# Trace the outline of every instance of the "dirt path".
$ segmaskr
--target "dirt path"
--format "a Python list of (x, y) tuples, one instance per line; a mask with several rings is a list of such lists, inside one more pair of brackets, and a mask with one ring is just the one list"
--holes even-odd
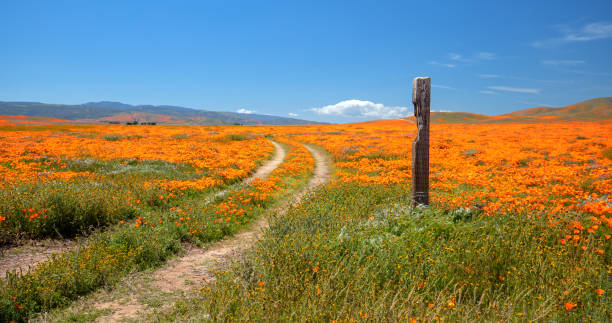
[[(79, 242), (68, 239), (60, 240), (50, 239), (48, 240), (30, 240), (21, 245), (3, 250), (0, 250), (0, 279), (4, 279), (7, 271), (12, 271), (14, 270), (26, 272), (41, 262), (48, 260), (54, 254), (58, 254), (76, 246)], [(285, 156), (285, 152), (282, 146), (274, 141), (269, 141), (275, 146), (275, 153), (273, 158), (257, 169), (253, 175), (243, 181), (241, 185), (248, 185), (256, 178), (264, 178), (268, 175), (281, 164)], [(226, 194), (228, 190), (224, 190), (217, 193), (208, 200), (211, 201), (216, 197)]]
[[(199, 285), (202, 280), (207, 280), (213, 277), (209, 271), (211, 261), (225, 257), (241, 245), (250, 244), (255, 238), (256, 232), (260, 232), (260, 221), (248, 229), (210, 245), (206, 248), (200, 248), (189, 244), (185, 253), (181, 256), (171, 260), (164, 266), (147, 274), (141, 274), (126, 287), (129, 291), (128, 297), (117, 299), (116, 295), (109, 294), (102, 298), (89, 304), (81, 304), (86, 308), (90, 308), (110, 314), (98, 317), (95, 322), (113, 322), (132, 319), (138, 316), (147, 305), (148, 301), (156, 296), (160, 297), (169, 296), (174, 292), (180, 292), (184, 290), (190, 290)], [(257, 178), (265, 179), (282, 163), (286, 155), (284, 148), (278, 143), (271, 141), (275, 148), (274, 157), (262, 166), (250, 177), (244, 180), (242, 184), (247, 185)], [(220, 191), (215, 197), (224, 195), (227, 191)]]
[[(232, 236), (212, 244), (206, 249), (195, 248), (185, 256), (172, 263), (153, 274), (154, 286), (162, 291), (167, 292), (178, 289), (190, 289), (193, 281), (202, 281), (209, 282), (215, 279), (212, 269), (227, 263), (248, 248), (252, 246), (268, 223), (266, 217), (261, 217), (247, 229)], [(286, 203), (276, 209), (275, 213), (285, 213), (290, 204), (298, 204), (304, 196), (315, 188), (329, 181), (331, 174), (330, 164), (325, 155), (315, 148), (305, 145), (315, 159), (315, 168), (313, 172), (313, 176), (302, 190), (298, 192)]]
[(332, 173), (332, 162), (329, 157), (325, 153), (318, 149), (306, 144), (305, 146), (313, 156), (315, 160), (315, 168), (313, 174), (313, 176), (305, 189), (298, 193), (296, 195), (293, 200), (294, 204), (299, 203), (304, 196), (313, 190), (313, 189), (330, 181)]
[[(262, 217), (245, 230), (210, 245), (204, 249), (193, 246), (182, 256), (169, 261), (165, 266), (151, 272), (139, 273), (129, 278), (124, 279), (117, 287), (110, 291), (100, 291), (90, 299), (81, 301), (68, 309), (72, 313), (90, 313), (96, 318), (96, 322), (139, 321), (145, 318), (147, 312), (166, 309), (174, 304), (174, 300), (192, 293), (204, 284), (215, 280), (214, 271), (224, 268), (234, 259), (248, 248), (252, 247), (261, 234), (263, 229), (268, 225), (266, 218)], [(284, 213), (291, 204), (297, 204), (310, 192), (315, 188), (329, 181), (331, 176), (331, 162), (326, 154), (313, 147), (306, 145), (316, 162), (312, 177), (303, 189), (286, 202), (273, 211)], [(259, 170), (249, 181), (258, 177), (266, 177), (284, 159), (284, 151), (280, 145), (275, 143), (277, 150), (275, 158)], [(67, 317), (47, 317), (43, 316), (41, 321), (60, 321)]]
[(42, 240), (38, 241), (34, 240), (27, 241), (23, 244), (19, 246), (9, 248), (1, 251), (0, 256), (0, 279), (4, 279), (6, 275), (7, 271), (27, 272), (30, 268), (34, 267), (39, 263), (47, 260), (54, 254), (59, 253), (78, 244), (76, 240)]
[(285, 157), (286, 153), (284, 149), (281, 145), (274, 141), (270, 140), (270, 141), (275, 147), (275, 154), (273, 158), (265, 164), (258, 169), (252, 176), (244, 180), (243, 183), (247, 185), (257, 178), (264, 179), (275, 169), (282, 163)]
[[(242, 181), (239, 185), (248, 185), (257, 178), (264, 179), (282, 163), (285, 157), (286, 153), (281, 145), (274, 141), (270, 140), (270, 142), (274, 145), (275, 149), (275, 154), (272, 159), (268, 161), (263, 165), (257, 169), (255, 173), (248, 178)], [(230, 189), (229, 188), (216, 193), (214, 195), (207, 198), (207, 202), (210, 203), (216, 198), (227, 194)]]
[[(219, 241), (210, 245), (206, 248), (199, 248), (192, 245), (183, 256), (173, 260), (152, 274), (153, 281), (152, 285), (160, 290), (165, 292), (180, 289), (187, 289), (196, 281), (207, 279), (210, 275), (206, 269), (207, 265), (210, 260), (222, 257), (232, 248), (230, 246), (242, 244), (255, 238), (255, 232), (259, 230), (259, 225), (257, 224), (244, 231), (240, 232), (232, 236)], [(286, 153), (283, 147), (278, 143), (271, 141), (276, 147), (275, 157), (259, 168), (255, 174), (243, 181), (247, 185), (257, 178), (264, 179), (268, 177), (284, 160)]]

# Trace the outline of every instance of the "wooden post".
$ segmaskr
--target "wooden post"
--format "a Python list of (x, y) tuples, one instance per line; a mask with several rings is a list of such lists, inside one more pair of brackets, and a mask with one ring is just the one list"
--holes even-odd
[(418, 77), (413, 80), (413, 95), (414, 113), (418, 130), (416, 139), (414, 140), (412, 150), (412, 205), (429, 205), (429, 135), (431, 79), (428, 77)]

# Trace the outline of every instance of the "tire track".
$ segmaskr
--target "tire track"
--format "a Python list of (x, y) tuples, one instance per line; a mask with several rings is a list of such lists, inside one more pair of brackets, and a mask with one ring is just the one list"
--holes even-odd
[[(137, 321), (147, 320), (146, 312), (157, 311), (163, 311), (174, 305), (175, 300), (191, 295), (204, 284), (210, 283), (215, 280), (214, 272), (228, 267), (233, 259), (237, 258), (248, 249), (253, 247), (262, 233), (268, 225), (267, 217), (261, 217), (253, 222), (247, 229), (209, 245), (205, 248), (200, 248), (193, 246), (182, 256), (169, 261), (166, 265), (153, 271), (137, 273), (125, 279), (117, 286), (110, 290), (100, 290), (91, 298), (82, 300), (73, 305), (70, 311), (74, 313), (106, 313), (96, 318), (96, 322)], [(309, 145), (304, 145), (316, 161), (312, 176), (305, 187), (271, 212), (282, 215), (292, 205), (297, 205), (313, 190), (329, 181), (331, 177), (331, 160), (323, 150)], [(276, 148), (275, 156), (242, 184), (247, 184), (256, 178), (265, 178), (282, 163), (285, 156), (284, 148), (276, 142), (272, 141)], [(42, 314), (37, 321), (60, 321), (63, 319)], [(159, 301), (158, 305), (149, 305), (152, 300)], [(216, 194), (221, 195), (227, 193), (223, 191)]]
[[(78, 241), (69, 239), (59, 240), (50, 239), (40, 241), (32, 240), (21, 246), (14, 247), (4, 250), (0, 250), (0, 279), (4, 279), (7, 272), (15, 270), (25, 273), (34, 268), (40, 263), (49, 260), (53, 254), (58, 254), (79, 247), (84, 247), (84, 240)], [(273, 158), (257, 169), (255, 173), (248, 178), (242, 181), (239, 185), (248, 185), (256, 178), (265, 178), (275, 169), (281, 164), (285, 156), (285, 152), (282, 146), (276, 142), (269, 140), (275, 146), (275, 153)], [(229, 189), (225, 189), (208, 198), (207, 202), (210, 202), (216, 198), (227, 194)]]
[[(212, 244), (207, 249), (192, 249), (185, 256), (173, 261), (151, 275), (152, 281), (147, 289), (159, 295), (174, 295), (178, 293), (184, 295), (202, 286), (215, 280), (214, 272), (230, 265), (231, 261), (253, 246), (268, 225), (267, 217), (262, 217), (257, 220), (247, 229), (232, 236)], [(315, 160), (315, 167), (312, 177), (303, 189), (293, 195), (291, 199), (275, 209), (273, 213), (285, 213), (290, 205), (298, 204), (311, 192), (316, 188), (328, 182), (331, 177), (331, 161), (327, 155), (320, 150), (309, 145), (305, 145)], [(99, 318), (97, 322), (110, 321), (131, 320), (141, 318), (146, 309), (144, 304), (138, 301), (133, 295), (127, 303), (120, 304), (115, 301), (94, 305), (98, 309), (109, 309), (113, 311), (110, 316)], [(264, 171), (256, 173), (249, 182), (258, 176), (265, 177), (275, 168), (271, 166)], [(163, 305), (163, 307), (172, 306), (173, 300)], [(283, 148), (278, 145), (279, 151)]]
[[(137, 294), (149, 294), (153, 293), (161, 294), (193, 289), (198, 281), (206, 280), (212, 274), (207, 270), (209, 262), (225, 257), (231, 248), (255, 238), (254, 227), (258, 227), (257, 223), (248, 230), (243, 231), (202, 248), (190, 245), (184, 255), (171, 260), (162, 267), (148, 274), (147, 282), (136, 283), (130, 287), (133, 292), (128, 302), (122, 304), (116, 300), (96, 303), (89, 306), (101, 310), (112, 310), (110, 316), (99, 317), (96, 321), (103, 322), (133, 319), (147, 306), (138, 298), (143, 299)], [(248, 185), (257, 178), (265, 179), (282, 163), (286, 156), (286, 152), (282, 145), (274, 141), (269, 140), (275, 147), (274, 157), (263, 165), (251, 176), (243, 181), (241, 185)], [(215, 194), (213, 198), (227, 194), (228, 189)], [(212, 198), (207, 201), (212, 202)]]

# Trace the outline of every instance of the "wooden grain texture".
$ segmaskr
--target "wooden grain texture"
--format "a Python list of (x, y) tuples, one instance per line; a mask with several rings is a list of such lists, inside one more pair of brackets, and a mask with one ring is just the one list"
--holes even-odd
[(414, 114), (416, 119), (417, 129), (417, 136), (413, 143), (412, 152), (412, 204), (415, 206), (420, 204), (425, 205), (429, 205), (429, 135), (431, 79), (428, 77), (418, 77), (413, 80), (413, 94)]

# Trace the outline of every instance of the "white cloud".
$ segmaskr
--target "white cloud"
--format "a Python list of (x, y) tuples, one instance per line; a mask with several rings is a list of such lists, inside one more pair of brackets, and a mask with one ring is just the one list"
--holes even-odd
[(429, 64), (434, 65), (445, 66), (443, 67), (453, 68), (457, 65), (453, 64), (443, 63), (440, 63), (436, 61), (430, 61)]
[(478, 74), (477, 76), (484, 79), (490, 79), (497, 78), (502, 79), (517, 80), (521, 81), (538, 82), (556, 84), (571, 84), (575, 82), (571, 80), (544, 80), (528, 78), (502, 75), (492, 74)]
[(493, 95), (497, 95), (499, 93), (492, 91), (487, 90), (483, 90), (479, 92), (483, 94)]
[(481, 60), (491, 60), (496, 58), (496, 56), (494, 53), (486, 52), (481, 52), (476, 55), (476, 59)]
[(519, 103), (533, 106), (546, 107), (552, 107), (554, 106), (546, 103), (537, 102), (525, 101), (518, 101)]
[(560, 71), (568, 72), (582, 75), (595, 76), (608, 76), (609, 74), (610, 73), (604, 72), (594, 72), (578, 70), (566, 69), (560, 69)]
[(298, 117), (299, 115), (295, 113), (289, 112), (291, 113), (288, 113), (289, 116), (294, 117)]
[(481, 61), (486, 60), (492, 60), (496, 58), (496, 54), (489, 52), (479, 52), (469, 57), (466, 57), (463, 55), (455, 53), (449, 53), (448, 56), (451, 60), (464, 63), (468, 63)]
[(465, 58), (461, 55), (454, 53), (449, 53), (448, 55), (451, 60), (453, 60), (461, 62), (469, 62), (470, 60)]
[(242, 108), (238, 110), (237, 109), (237, 113), (246, 114), (251, 114), (255, 112), (256, 111), (251, 110), (247, 110), (247, 109)]
[(448, 55), (450, 59), (455, 61), (462, 62), (473, 62), (485, 60), (491, 60), (496, 58), (496, 56), (494, 53), (486, 52), (479, 52), (474, 55), (470, 57), (466, 57), (462, 55), (455, 53), (449, 53)]
[(539, 48), (551, 47), (562, 44), (574, 42), (585, 42), (599, 39), (612, 38), (612, 23), (599, 22), (595, 22), (584, 25), (581, 29), (575, 29), (565, 26), (556, 26), (562, 35), (559, 37), (540, 41), (536, 41), (531, 44), (534, 47), (541, 47)]
[(503, 86), (489, 86), (488, 89), (502, 91), (513, 92), (522, 93), (539, 94), (540, 90), (539, 89), (527, 88), (519, 88)]
[(454, 112), (451, 110), (435, 109), (433, 110), (430, 111), (432, 112)]
[(374, 103), (370, 101), (365, 101), (353, 99), (318, 108), (311, 109), (318, 114), (323, 115), (332, 115), (348, 117), (385, 118), (383, 119), (403, 117), (409, 115), (409, 109), (405, 107), (389, 107), (379, 103)]
[(502, 76), (495, 74), (479, 74), (478, 77), (483, 78), (499, 78)]
[(561, 66), (574, 66), (581, 65), (585, 64), (585, 61), (581, 60), (543, 60), (540, 62), (544, 65)]
[(446, 58), (451, 59), (452, 63), (439, 62), (435, 60), (429, 61), (429, 64), (434, 65), (442, 66), (450, 68), (454, 68), (458, 65), (464, 64), (477, 63), (486, 60), (492, 60), (497, 58), (496, 54), (488, 52), (479, 52), (472, 55), (466, 56), (461, 54), (453, 53), (448, 53)]
[(431, 84), (432, 88), (438, 88), (443, 89), (456, 90), (456, 88), (448, 86), (443, 85)]
[(580, 31), (567, 34), (565, 39), (569, 41), (588, 41), (598, 39), (608, 38), (612, 37), (612, 24), (606, 23), (598, 22), (596, 23), (590, 23), (583, 27)]

